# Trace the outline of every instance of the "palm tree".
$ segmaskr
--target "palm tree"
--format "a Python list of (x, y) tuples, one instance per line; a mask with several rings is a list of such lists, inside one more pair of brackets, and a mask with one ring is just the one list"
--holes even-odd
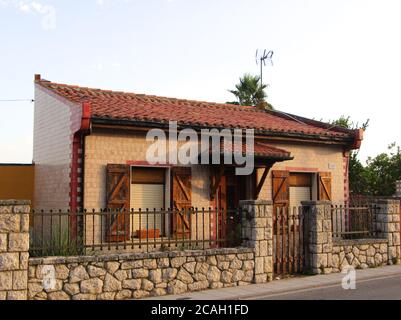
[(240, 77), (240, 83), (236, 85), (236, 90), (228, 90), (236, 96), (240, 105), (252, 106), (256, 106), (262, 104), (267, 105), (267, 109), (274, 109), (270, 104), (266, 104), (266, 100), (267, 96), (265, 90), (268, 86), (264, 84), (260, 84), (260, 76), (254, 76), (249, 74), (245, 74), (241, 79)]

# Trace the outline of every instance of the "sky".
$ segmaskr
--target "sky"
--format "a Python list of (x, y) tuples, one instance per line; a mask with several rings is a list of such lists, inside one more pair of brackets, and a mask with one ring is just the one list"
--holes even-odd
[(78, 1), (56, 0), (0, 0), (0, 158), (0, 163), (28, 163), (32, 162), (34, 104), (28, 101), (1, 101), (33, 98), (33, 80), (35, 72), (50, 81), (99, 88), (215, 102), (233, 101), (234, 97), (229, 93), (243, 73), (260, 74), (255, 61), (255, 53), (258, 48), (274, 51), (273, 66), (267, 66), (264, 71), (264, 80), (268, 85), (268, 101), (279, 110), (319, 120), (329, 121), (345, 115), (360, 123), (371, 119), (360, 154), (361, 161), (386, 151), (389, 144), (395, 142), (401, 145), (399, 110), (401, 106), (400, 86), (401, 82), (401, 0), (153, 0), (84, 0)]

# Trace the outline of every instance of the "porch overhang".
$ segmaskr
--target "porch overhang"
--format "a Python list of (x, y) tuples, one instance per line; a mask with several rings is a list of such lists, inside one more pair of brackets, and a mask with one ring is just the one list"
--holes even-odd
[[(221, 143), (220, 150), (220, 160), (224, 160), (225, 157), (230, 155), (235, 159), (236, 157), (240, 157), (244, 158), (248, 156), (254, 158), (255, 167), (260, 167), (262, 168), (273, 163), (286, 161), (294, 159), (289, 151), (275, 147), (263, 142), (256, 141), (252, 151), (248, 150), (247, 145), (244, 143), (239, 151), (235, 146), (227, 146), (223, 143)], [(234, 160), (232, 164), (225, 164), (225, 165), (237, 167), (241, 165), (236, 165)], [(210, 160), (213, 160), (213, 150), (209, 151)], [(220, 161), (220, 163), (224, 163), (224, 161)]]
[[(250, 154), (254, 157), (254, 169), (264, 169), (262, 176), (256, 187), (255, 194), (256, 200), (258, 199), (261, 191), (268, 175), (275, 163), (293, 160), (290, 152), (261, 142), (255, 142), (253, 152), (248, 151), (245, 144), (242, 149), (238, 151), (233, 148), (230, 150), (222, 144), (220, 151), (221, 164), (212, 165), (214, 174), (211, 180), (211, 199), (213, 200), (216, 191), (223, 175), (226, 167), (241, 167), (244, 165), (239, 165), (234, 162), (231, 164), (224, 164), (224, 157), (228, 154), (232, 154), (234, 157), (239, 154), (243, 157)], [(210, 156), (212, 159), (212, 151), (210, 151)]]

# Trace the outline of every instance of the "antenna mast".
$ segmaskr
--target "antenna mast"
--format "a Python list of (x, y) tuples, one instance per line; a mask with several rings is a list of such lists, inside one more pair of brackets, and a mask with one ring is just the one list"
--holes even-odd
[(261, 50), (262, 54), (259, 53), (259, 50), (256, 51), (256, 63), (258, 66), (260, 62), (260, 66), (261, 69), (260, 74), (260, 78), (261, 88), (263, 85), (263, 67), (267, 66), (266, 65), (266, 61), (267, 61), (271, 64), (269, 65), (273, 65), (273, 57), (274, 53), (272, 50), (267, 52), (266, 48), (265, 50)]

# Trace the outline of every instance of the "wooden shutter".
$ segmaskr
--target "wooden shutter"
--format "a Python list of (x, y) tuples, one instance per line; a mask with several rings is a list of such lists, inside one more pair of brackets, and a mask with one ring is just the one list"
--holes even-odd
[(290, 173), (287, 171), (274, 171), (272, 172), (273, 178), (273, 202), (275, 206), (279, 206), (281, 207), (283, 206), (288, 207), (289, 205), (289, 181)]
[(172, 199), (173, 207), (176, 211), (173, 216), (173, 234), (179, 238), (189, 238), (191, 233), (191, 216), (189, 211), (192, 207), (192, 199), (191, 168), (187, 167), (182, 167), (178, 168), (172, 168)]
[(331, 173), (329, 172), (320, 172), (322, 173), (318, 173), (318, 194), (319, 200), (327, 200), (331, 201), (332, 199), (332, 182)]
[(288, 212), (289, 208), (290, 196), (289, 192), (290, 180), (290, 173), (287, 171), (272, 171), (273, 181), (273, 216), (273, 224), (274, 234), (282, 234), (286, 232), (282, 230), (283, 227), (280, 218), (281, 217)]
[(115, 165), (111, 164), (107, 166), (106, 186), (107, 200), (107, 208), (113, 211), (120, 211), (120, 213), (112, 214), (107, 216), (107, 230), (106, 234), (108, 242), (122, 242), (130, 239), (130, 234), (130, 165)]

